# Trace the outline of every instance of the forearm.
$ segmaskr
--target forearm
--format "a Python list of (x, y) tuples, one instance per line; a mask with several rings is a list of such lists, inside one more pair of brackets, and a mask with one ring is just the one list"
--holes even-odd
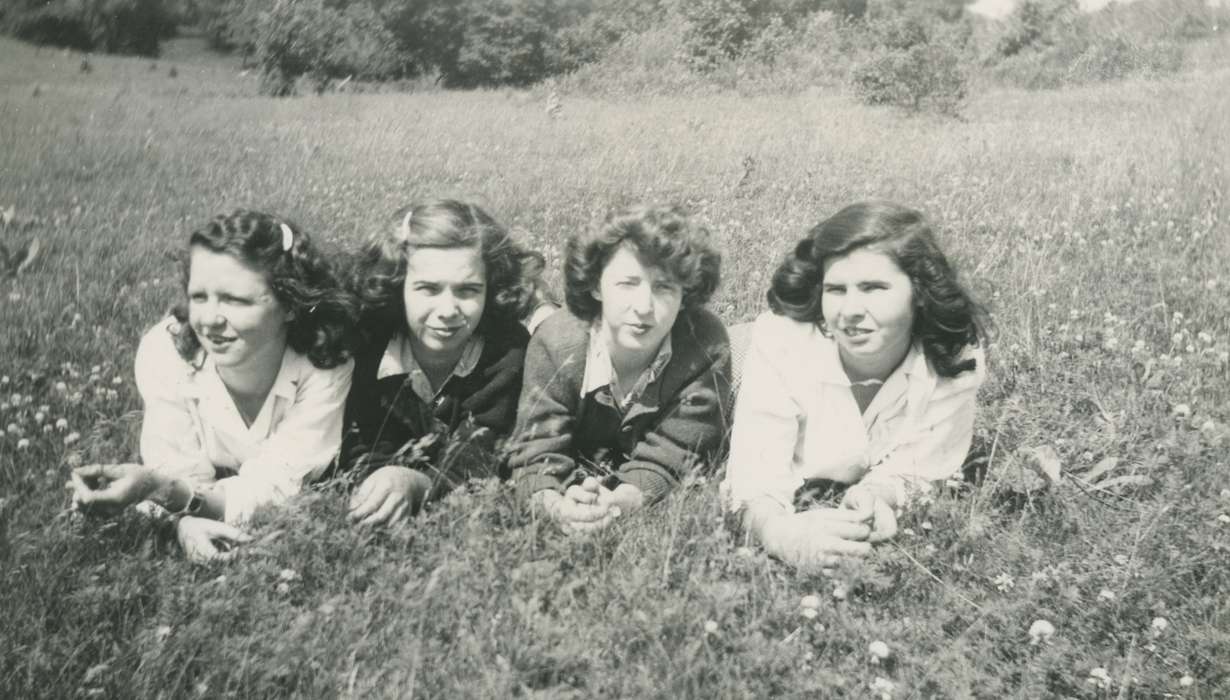
[(225, 513), (225, 492), (218, 488), (201, 489), (191, 484), (188, 480), (167, 475), (159, 475), (161, 483), (151, 494), (149, 499), (173, 514), (184, 513), (192, 504), (194, 493), (199, 499), (199, 509), (190, 514), (195, 516), (215, 520), (223, 520)]

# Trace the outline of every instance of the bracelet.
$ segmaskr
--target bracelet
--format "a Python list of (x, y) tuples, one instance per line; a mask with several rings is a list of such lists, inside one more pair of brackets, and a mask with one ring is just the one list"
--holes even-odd
[(181, 509), (170, 514), (177, 519), (185, 516), (196, 516), (202, 509), (205, 502), (203, 497), (199, 495), (194, 487), (189, 483), (186, 482), (189, 490), (189, 498)]

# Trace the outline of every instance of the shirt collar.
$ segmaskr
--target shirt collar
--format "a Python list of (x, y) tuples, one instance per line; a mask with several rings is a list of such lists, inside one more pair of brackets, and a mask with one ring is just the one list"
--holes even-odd
[[(436, 392), (431, 387), (430, 382), (414, 355), (412, 346), (406, 333), (399, 332), (390, 339), (377, 369), (377, 380), (394, 376), (407, 375), (411, 383), (411, 387), (419, 398), (425, 401), (432, 401)], [(476, 367), (481, 356), (485, 341), (481, 335), (475, 334), (468, 339), (460, 357), (449, 377), (465, 377), (472, 373)]]
[[(824, 382), (848, 387), (851, 383), (841, 362), (838, 344), (832, 338), (825, 336), (827, 341), (819, 359), (820, 377)], [(929, 374), (925, 355), (919, 343), (913, 342), (902, 361), (889, 377), (885, 380), (885, 384), (892, 380), (894, 376), (901, 375), (908, 379), (918, 376), (925, 376)], [(813, 332), (820, 333), (819, 328)]]
[[(203, 349), (198, 349), (196, 356), (189, 364), (191, 368), (183, 385), (183, 394), (200, 399), (208, 390), (207, 382), (214, 381), (225, 389), (212, 356)], [(309, 360), (287, 345), (274, 383), (270, 391), (270, 395), (294, 400), (297, 392), (298, 378), (297, 366)]]
[[(590, 326), (587, 358), (581, 393), (582, 398), (603, 387), (612, 386), (616, 378), (613, 362), (608, 349), (609, 330), (599, 321)], [(668, 333), (648, 367), (644, 370), (631, 389), (625, 394), (621, 403), (627, 405), (636, 400), (661, 373), (670, 360), (673, 354), (671, 335)]]

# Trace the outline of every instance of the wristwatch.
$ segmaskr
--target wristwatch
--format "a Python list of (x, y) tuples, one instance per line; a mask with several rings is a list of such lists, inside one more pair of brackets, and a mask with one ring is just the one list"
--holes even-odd
[(189, 497), (183, 508), (171, 514), (176, 517), (191, 516), (197, 515), (202, 509), (205, 503), (205, 499), (197, 493), (196, 489), (190, 484), (188, 484), (189, 492)]

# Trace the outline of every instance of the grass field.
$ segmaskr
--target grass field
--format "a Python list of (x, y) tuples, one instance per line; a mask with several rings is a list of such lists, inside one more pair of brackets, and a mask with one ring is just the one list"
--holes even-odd
[[(229, 62), (173, 52), (174, 62), (91, 56), (88, 74), (80, 56), (0, 40), (0, 209), (16, 207), (0, 238), (9, 247), (39, 236), (44, 253), (25, 274), (0, 280), (0, 568), (0, 697), (740, 697), (1230, 698), (1230, 200), (1230, 54), (1225, 43), (1205, 47), (1205, 59), (1178, 77), (1048, 92), (986, 91), (974, 97), (960, 122), (867, 108), (842, 95), (609, 102), (565, 94), (554, 119), (541, 92), (340, 94), (279, 101), (256, 96), (256, 79)], [(774, 263), (805, 229), (844, 204), (874, 195), (919, 207), (936, 220), (966, 280), (992, 310), (998, 329), (976, 434), (990, 461), (983, 486), (954, 490), (902, 516), (903, 534), (868, 560), (820, 577), (800, 576), (742, 544), (722, 523), (714, 478), (689, 484), (680, 495), (595, 537), (570, 539), (529, 517), (498, 484), (453, 496), (404, 528), (375, 534), (350, 530), (337, 492), (312, 493), (298, 512), (274, 512), (251, 530), (261, 540), (232, 565), (197, 566), (184, 562), (170, 537), (133, 515), (101, 526), (69, 516), (62, 486), (72, 462), (133, 458), (140, 406), (130, 375), (136, 339), (176, 299), (178, 280), (170, 258), (189, 229), (216, 213), (243, 206), (286, 214), (339, 248), (353, 246), (408, 201), (441, 194), (473, 197), (547, 253), (557, 286), (560, 241), (617, 206), (640, 201), (682, 202), (711, 227), (727, 257), (715, 310), (731, 323), (756, 316)], [(1051, 487), (1033, 471), (1039, 449), (1057, 454), (1065, 477)], [(867, 651), (874, 640), (888, 644), (890, 657), (878, 661)], [(1036, 619), (1053, 624), (1053, 636), (1029, 634)]]

